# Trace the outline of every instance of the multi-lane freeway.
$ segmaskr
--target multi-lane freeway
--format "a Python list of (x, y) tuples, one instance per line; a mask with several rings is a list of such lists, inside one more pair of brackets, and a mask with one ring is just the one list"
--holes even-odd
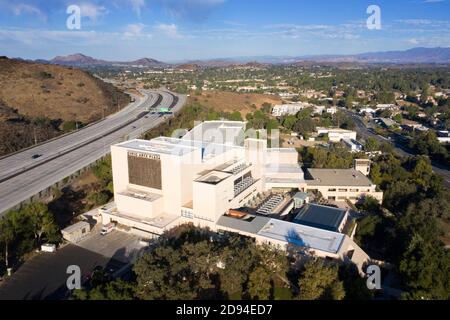
[(139, 137), (142, 133), (155, 127), (166, 120), (159, 114), (150, 111), (160, 108), (166, 108), (174, 112), (180, 111), (186, 100), (186, 96), (178, 95), (165, 91), (142, 91), (143, 96), (135, 96), (135, 101), (119, 112), (111, 115), (100, 121), (77, 131), (10, 155), (0, 159), (0, 216), (13, 207), (35, 195), (92, 163), (109, 153), (111, 145), (118, 142)]

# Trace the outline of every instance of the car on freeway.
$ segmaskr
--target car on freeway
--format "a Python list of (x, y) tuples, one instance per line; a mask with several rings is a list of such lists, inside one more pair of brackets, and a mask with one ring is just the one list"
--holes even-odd
[(41, 154), (34, 154), (34, 156), (33, 154), (31, 158), (33, 159), (37, 159), (41, 157), (43, 155)]

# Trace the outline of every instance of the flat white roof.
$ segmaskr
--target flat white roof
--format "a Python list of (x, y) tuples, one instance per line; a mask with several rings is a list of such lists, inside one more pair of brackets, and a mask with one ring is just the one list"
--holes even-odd
[(89, 223), (84, 221), (79, 221), (81, 222), (78, 222), (65, 228), (66, 229), (61, 230), (62, 233), (69, 233), (69, 234), (85, 227), (90, 227)]
[(181, 139), (186, 140), (194, 140), (206, 142), (210, 142), (222, 144), (233, 145), (243, 145), (246, 122), (240, 121), (231, 121), (220, 120), (216, 121), (206, 121), (201, 123), (196, 126), (190, 131)]
[(340, 233), (319, 229), (276, 219), (271, 219), (257, 234), (261, 236), (289, 243), (294, 245), (331, 253), (337, 253), (344, 239), (345, 235)]
[(117, 146), (141, 152), (147, 152), (159, 154), (168, 154), (181, 156), (187, 154), (197, 149), (192, 146), (189, 146), (184, 144), (176, 143), (173, 141), (163, 140), (157, 139), (147, 140), (135, 139), (117, 145)]

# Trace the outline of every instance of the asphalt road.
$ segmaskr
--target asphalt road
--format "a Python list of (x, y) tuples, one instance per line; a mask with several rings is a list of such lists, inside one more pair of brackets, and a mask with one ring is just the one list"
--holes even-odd
[[(360, 136), (366, 139), (370, 137), (374, 138), (380, 142), (386, 142), (391, 144), (396, 152), (403, 156), (416, 156), (405, 149), (401, 147), (401, 145), (393, 141), (386, 138), (380, 136), (372, 132), (370, 132), (362, 120), (360, 116), (346, 110), (344, 110), (354, 121), (356, 125), (356, 130)], [(450, 171), (437, 164), (433, 164), (433, 171), (439, 175), (443, 177), (444, 183), (447, 188), (450, 188)]]
[[(148, 108), (171, 108), (173, 112), (180, 111), (186, 100), (186, 96), (181, 95), (177, 96), (165, 91), (142, 91), (146, 95), (142, 98), (136, 96), (136, 101), (119, 112), (99, 122), (73, 133), (0, 159), (0, 216), (9, 209), (51, 186), (90, 164), (109, 153), (111, 145), (123, 141), (139, 137), (143, 133), (165, 121), (164, 117), (148, 112)], [(43, 154), (38, 159), (32, 159), (33, 154)]]

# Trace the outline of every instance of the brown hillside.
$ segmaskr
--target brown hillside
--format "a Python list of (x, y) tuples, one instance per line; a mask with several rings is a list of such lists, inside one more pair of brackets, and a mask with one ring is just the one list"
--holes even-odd
[(81, 126), (100, 119), (104, 115), (110, 114), (125, 106), (129, 103), (129, 97), (111, 85), (107, 84), (83, 71), (54, 65), (48, 65), (12, 60), (0, 56), (0, 156), (7, 154), (46, 140), (75, 129), (74, 120)]
[(244, 116), (248, 113), (250, 113), (260, 108), (263, 103), (267, 102), (273, 105), (282, 103), (282, 100), (278, 96), (250, 93), (239, 93), (220, 91), (208, 91), (203, 93), (200, 95), (192, 95), (189, 99), (190, 103), (196, 102), (219, 111), (229, 112), (238, 111)]
[(118, 91), (112, 86), (107, 84), (83, 71), (55, 65), (48, 65), (5, 59), (0, 59), (0, 99), (5, 106), (16, 109), (19, 114), (33, 118), (39, 118), (60, 119), (64, 121), (78, 121), (86, 123), (101, 119), (105, 108), (105, 115), (116, 112), (118, 103), (121, 108), (130, 102), (128, 96)]

